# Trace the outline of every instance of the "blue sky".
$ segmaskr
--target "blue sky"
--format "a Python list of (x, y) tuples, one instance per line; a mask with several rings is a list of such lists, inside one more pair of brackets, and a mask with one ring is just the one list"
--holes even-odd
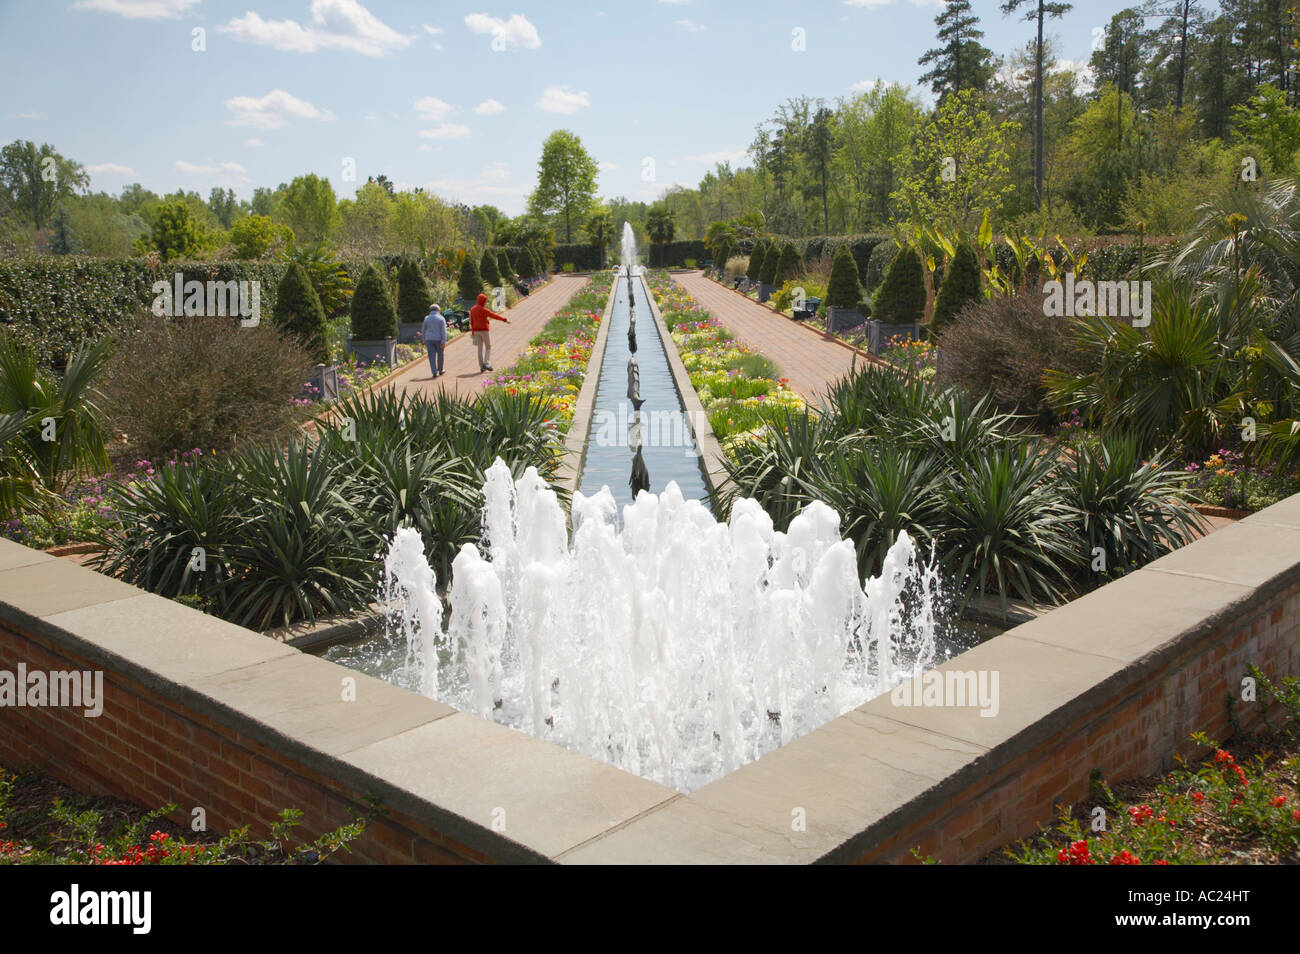
[[(231, 187), (242, 197), (309, 171), (328, 176), (341, 196), (380, 172), (402, 186), (424, 186), (450, 199), (522, 212), (544, 138), (557, 127), (574, 130), (601, 164), (600, 194), (652, 200), (673, 182), (691, 186), (720, 158), (741, 165), (756, 124), (790, 96), (841, 98), (879, 77), (915, 85), (918, 56), (933, 43), (938, 0), (673, 0), (570, 4), (514, 2), (504, 6), (380, 0), (0, 0), (0, 53), (7, 81), (0, 89), (0, 143), (19, 138), (49, 143), (90, 169), (93, 189), (113, 192), (136, 180), (158, 192)], [(1049, 22), (1067, 60), (1087, 60), (1094, 31), (1126, 4), (1121, 0), (1079, 0), (1063, 20)], [(1000, 15), (998, 0), (974, 0), (989, 46), (1000, 53), (1027, 43), (1033, 25)], [(647, 157), (654, 161), (654, 181), (642, 180)], [(806, 49), (794, 50), (795, 29), (803, 30)], [(347, 159), (355, 160), (355, 181), (344, 178)], [(196, 51), (195, 29), (202, 29), (204, 50)]]

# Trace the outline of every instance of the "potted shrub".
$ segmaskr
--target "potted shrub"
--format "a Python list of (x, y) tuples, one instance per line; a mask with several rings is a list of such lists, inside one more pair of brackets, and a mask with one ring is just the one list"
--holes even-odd
[(974, 250), (965, 242), (958, 246), (945, 274), (936, 299), (934, 312), (929, 327), (932, 334), (936, 333), (949, 323), (968, 302), (982, 300), (981, 269)]
[(278, 286), (272, 318), (276, 327), (302, 344), (318, 363), (305, 385), (324, 402), (332, 402), (338, 399), (338, 368), (331, 362), (326, 337), (326, 317), (324, 308), (304, 267), (299, 262), (291, 262)]
[(767, 302), (775, 290), (775, 280), (781, 256), (780, 250), (774, 242), (765, 251), (762, 267), (759, 277), (759, 302)]
[(924, 316), (926, 300), (923, 266), (915, 249), (907, 247), (900, 250), (894, 258), (873, 300), (873, 317), (868, 322), (868, 345), (871, 353), (878, 355), (892, 339), (902, 338), (908, 340), (919, 338), (921, 321)]
[(463, 308), (472, 307), (476, 302), (477, 296), (483, 292), (483, 282), (478, 268), (472, 256), (467, 254), (462, 265), (458, 280), (458, 304)]
[(774, 289), (780, 289), (788, 282), (797, 278), (801, 268), (801, 260), (798, 252), (793, 243), (787, 243), (781, 249), (772, 283)]
[(373, 264), (366, 268), (357, 284), (351, 303), (351, 317), (352, 335), (348, 340), (348, 351), (357, 358), (358, 363), (368, 364), (381, 360), (390, 365), (395, 364), (396, 354), (397, 314), (385, 278)]
[(424, 318), (428, 313), (432, 302), (432, 298), (427, 282), (414, 261), (406, 260), (401, 265), (397, 274), (398, 341), (402, 343), (410, 343), (418, 340), (418, 335)]
[(765, 255), (766, 243), (759, 239), (750, 254), (746, 275), (745, 291), (749, 290), (758, 284)]
[(495, 257), (489, 250), (485, 249), (479, 264), (479, 275), (483, 282), (493, 288), (500, 286), (502, 281), (497, 262)]
[(844, 245), (837, 250), (834, 257), (825, 301), (827, 308), (827, 330), (832, 333), (858, 326), (864, 319), (859, 309), (859, 303), (862, 297), (856, 264), (848, 246)]

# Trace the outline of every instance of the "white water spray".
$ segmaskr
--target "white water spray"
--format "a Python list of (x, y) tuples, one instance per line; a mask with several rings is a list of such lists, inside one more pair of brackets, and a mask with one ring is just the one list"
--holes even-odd
[(839, 538), (839, 517), (822, 503), (812, 503), (782, 534), (755, 500), (738, 501), (728, 524), (718, 523), (699, 501), (685, 501), (674, 483), (660, 495), (645, 493), (623, 510), (623, 527), (616, 526), (616, 504), (607, 489), (591, 497), (574, 494), (572, 539), (557, 497), (532, 467), (516, 482), (499, 459), (486, 475), (483, 550), (467, 543), (452, 563), (450, 628), (443, 633), (441, 607), (416, 529), (398, 530), (385, 565), (388, 609), (406, 637), (407, 654), (426, 695), (687, 792), (691, 791), (852, 709), (926, 667), (933, 660), (937, 578), (916, 563), (913, 544), (904, 532), (889, 551), (881, 576), (860, 585), (853, 542)]
[(621, 242), (621, 262), (627, 275), (632, 276), (636, 267), (637, 255), (637, 250), (635, 236), (631, 223), (625, 221)]

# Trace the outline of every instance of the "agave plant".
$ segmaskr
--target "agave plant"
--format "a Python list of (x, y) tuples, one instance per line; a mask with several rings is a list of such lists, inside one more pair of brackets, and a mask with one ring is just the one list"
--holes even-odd
[[(1065, 504), (1072, 515), (1075, 533), (1083, 544), (1076, 563), (1079, 574), (1101, 571), (1107, 576), (1122, 575), (1190, 542), (1208, 529), (1202, 517), (1186, 502), (1186, 485), (1191, 475), (1170, 469), (1158, 455), (1150, 460), (1142, 460), (1136, 440), (1125, 434), (1106, 434), (1097, 446), (1078, 447), (1059, 465), (1058, 474)], [(1098, 555), (1104, 555), (1104, 565), (1095, 562)]]
[(735, 499), (755, 498), (772, 519), (777, 530), (785, 530), (791, 521), (815, 496), (816, 469), (819, 461), (832, 454), (835, 443), (832, 429), (826, 417), (806, 411), (799, 413), (788, 412), (783, 420), (776, 421), (754, 440), (735, 445), (732, 454), (723, 462), (726, 475), (724, 490), (713, 495), (713, 507), (719, 514), (729, 514)]

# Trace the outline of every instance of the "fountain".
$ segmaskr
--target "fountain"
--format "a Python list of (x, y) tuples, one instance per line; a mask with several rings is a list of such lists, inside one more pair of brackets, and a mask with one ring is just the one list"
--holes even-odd
[(813, 503), (781, 534), (755, 500), (739, 501), (728, 523), (719, 523), (699, 501), (685, 499), (674, 482), (660, 494), (640, 493), (616, 521), (617, 504), (609, 490), (573, 496), (571, 538), (557, 495), (531, 467), (517, 482), (499, 459), (486, 475), (483, 548), (467, 543), (453, 561), (448, 628), (417, 530), (398, 529), (385, 564), (385, 596), (407, 664), (404, 681), (436, 699), (689, 793), (857, 706), (925, 668), (933, 660), (937, 576), (916, 562), (912, 541), (901, 533), (877, 578), (860, 583), (853, 543), (839, 537), (839, 516), (824, 504)]

